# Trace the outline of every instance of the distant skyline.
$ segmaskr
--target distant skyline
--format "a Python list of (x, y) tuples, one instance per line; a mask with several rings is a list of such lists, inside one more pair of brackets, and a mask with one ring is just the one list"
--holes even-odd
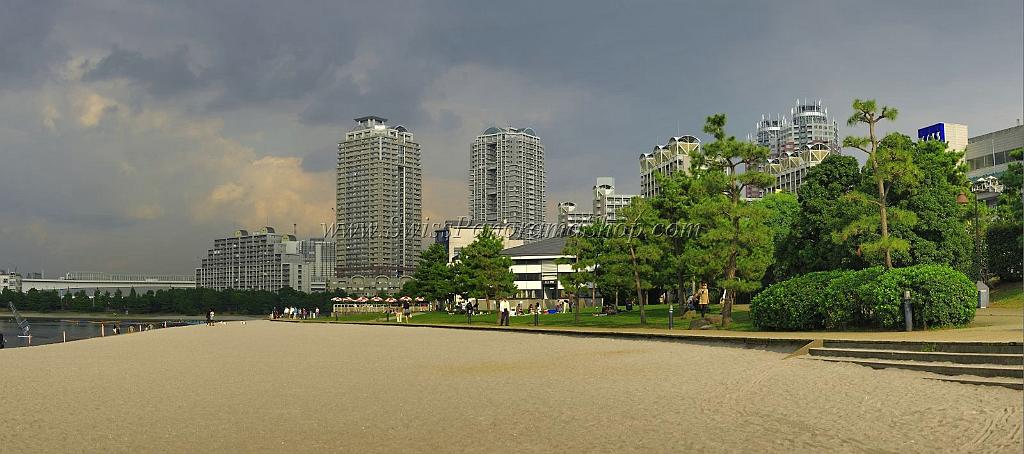
[(1019, 0), (974, 2), (932, 1), (631, 2), (513, 2), (489, 4), (467, 1), (394, 2), (126, 1), (0, 0), (0, 255), (0, 268), (18, 267), (23, 273), (44, 270), (51, 276), (72, 270), (190, 274), (212, 240), (238, 228), (254, 229), (266, 224), (307, 237), (319, 234), (321, 222), (332, 222), (337, 145), (359, 116), (378, 115), (414, 131), (422, 149), (425, 223), (467, 215), (467, 173), (471, 141), (489, 126), (532, 127), (543, 140), (548, 181), (547, 216), (554, 220), (558, 200), (589, 200), (595, 176), (612, 176), (621, 193), (639, 193), (638, 156), (677, 134), (701, 134), (704, 117), (721, 111), (729, 116), (728, 133), (744, 139), (764, 113), (787, 113), (797, 98), (820, 99), (841, 124), (840, 137), (864, 132), (844, 125), (852, 98), (872, 98), (901, 110), (899, 120), (884, 128), (913, 136), (919, 127), (940, 122), (966, 123), (972, 137), (1014, 125), (1024, 105), (1024, 8)]

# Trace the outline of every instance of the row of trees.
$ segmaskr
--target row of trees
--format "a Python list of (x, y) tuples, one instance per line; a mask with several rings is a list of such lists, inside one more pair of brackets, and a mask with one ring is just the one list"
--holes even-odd
[[(882, 264), (886, 269), (921, 264), (946, 264), (970, 276), (982, 264), (973, 259), (975, 227), (982, 231), (991, 223), (1014, 225), (999, 231), (1017, 233), (1003, 270), (1021, 270), (1019, 163), (1003, 178), (1007, 191), (996, 212), (985, 211), (979, 226), (973, 225), (972, 205), (956, 203), (960, 195), (970, 190), (960, 151), (950, 150), (940, 141), (915, 141), (901, 133), (879, 134), (880, 123), (896, 119), (898, 110), (867, 100), (854, 100), (849, 126), (866, 125), (868, 136), (844, 138), (844, 146), (862, 150), (868, 157), (862, 168), (852, 156), (831, 155), (809, 171), (797, 196), (786, 193), (769, 194), (756, 202), (743, 199), (748, 187), (769, 187), (774, 177), (760, 170), (769, 149), (727, 135), (725, 115), (709, 116), (703, 130), (716, 139), (691, 156), (691, 171), (658, 178), (660, 194), (650, 199), (636, 199), (618, 214), (629, 235), (616, 235), (599, 223), (569, 239), (565, 252), (575, 257), (578, 282), (594, 282), (604, 297), (635, 294), (644, 321), (643, 305), (668, 290), (682, 303), (689, 286), (702, 281), (725, 291), (722, 325), (730, 324), (732, 304), (768, 284), (815, 271), (860, 269)], [(664, 225), (696, 225), (697, 229), (674, 229), (685, 234), (668, 234)], [(996, 273), (1005, 279), (1013, 277), (1012, 273)], [(581, 285), (566, 285), (572, 291)]]
[(419, 263), (412, 279), (401, 290), (402, 295), (420, 295), (431, 301), (440, 302), (453, 299), (456, 295), (466, 298), (478, 298), (486, 301), (514, 295), (516, 291), (515, 278), (510, 269), (512, 262), (509, 257), (501, 255), (503, 248), (503, 240), (490, 227), (485, 227), (472, 243), (461, 249), (459, 256), (460, 260), (454, 264), (448, 263), (448, 251), (444, 245), (437, 243), (430, 245), (420, 256)]
[(337, 296), (345, 296), (344, 292), (318, 293), (305, 293), (286, 288), (277, 292), (238, 290), (217, 290), (204, 288), (149, 291), (138, 294), (133, 288), (126, 294), (119, 290), (113, 292), (97, 292), (92, 298), (83, 291), (61, 294), (57, 291), (40, 291), (33, 289), (23, 293), (5, 290), (0, 295), (0, 302), (13, 302), (19, 310), (44, 312), (61, 311), (89, 312), (93, 313), (110, 312), (137, 314), (175, 314), (198, 315), (212, 309), (217, 313), (268, 315), (275, 307), (279, 310), (287, 306), (311, 309), (320, 308), (322, 313), (331, 313), (333, 303), (330, 299)]

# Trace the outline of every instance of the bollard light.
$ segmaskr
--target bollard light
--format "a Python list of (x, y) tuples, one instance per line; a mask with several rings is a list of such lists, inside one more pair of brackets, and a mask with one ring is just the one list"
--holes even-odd
[(904, 292), (903, 299), (903, 309), (905, 320), (905, 331), (912, 331), (913, 329), (912, 313), (910, 301), (910, 291), (908, 290)]

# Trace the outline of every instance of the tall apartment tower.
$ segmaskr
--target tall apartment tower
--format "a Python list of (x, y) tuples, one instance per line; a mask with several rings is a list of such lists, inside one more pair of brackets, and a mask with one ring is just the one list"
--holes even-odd
[(678, 172), (689, 172), (690, 168), (691, 154), (700, 151), (701, 143), (697, 137), (690, 135), (671, 137), (666, 145), (656, 145), (651, 153), (640, 154), (639, 161), (641, 176), (641, 196), (645, 198), (652, 198), (658, 195), (659, 189), (657, 183), (656, 174), (668, 176)]
[(815, 166), (831, 154), (841, 152), (837, 122), (829, 116), (827, 108), (823, 107), (821, 101), (811, 102), (797, 100), (788, 118), (782, 115), (764, 116), (755, 126), (755, 137), (749, 138), (759, 145), (769, 148), (770, 152), (768, 161), (761, 166), (760, 170), (770, 173), (776, 178), (775, 184), (762, 190), (758, 188), (749, 187), (746, 196), (752, 198), (760, 197), (765, 192), (775, 192), (779, 191), (796, 192), (810, 168)]
[(422, 224), (422, 179), (420, 147), (412, 133), (402, 126), (386, 126), (387, 119), (375, 116), (368, 116), (355, 119), (357, 124), (338, 145), (335, 242), (337, 257), (337, 277), (398, 277), (412, 275), (421, 249), (421, 239), (418, 232)]
[(491, 127), (475, 139), (471, 146), (469, 176), (469, 216), (474, 222), (493, 224), (510, 224), (514, 229), (513, 239), (523, 239), (528, 241), (540, 238), (545, 220), (546, 192), (546, 176), (544, 166), (544, 148), (539, 138), (532, 128), (505, 128)]

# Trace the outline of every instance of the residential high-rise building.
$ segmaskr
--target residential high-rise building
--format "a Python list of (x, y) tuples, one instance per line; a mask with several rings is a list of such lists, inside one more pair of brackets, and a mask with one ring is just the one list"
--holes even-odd
[(615, 191), (615, 181), (613, 177), (597, 177), (595, 185), (593, 189), (593, 216), (607, 223), (615, 222), (618, 220), (617, 215), (618, 210), (630, 204), (633, 198), (640, 196), (636, 195), (617, 194)]
[(0, 293), (4, 290), (15, 292), (22, 292), (22, 277), (18, 273), (11, 271), (0, 270)]
[(277, 234), (272, 227), (265, 227), (258, 231), (251, 233), (245, 230), (236, 230), (233, 236), (214, 240), (214, 247), (208, 250), (207, 257), (203, 259), (195, 275), (197, 287), (210, 288), (221, 290), (228, 289), (276, 291), (286, 287), (305, 292), (311, 292), (310, 268), (299, 251), (299, 243), (293, 235)]
[(570, 233), (576, 231), (581, 227), (592, 225), (595, 218), (594, 213), (577, 211), (577, 205), (573, 202), (568, 201), (558, 202), (557, 208), (558, 212), (558, 217), (559, 231)]
[(422, 224), (422, 185), (420, 145), (415, 142), (413, 134), (402, 126), (386, 126), (387, 119), (375, 116), (356, 118), (356, 125), (338, 145), (336, 208), (337, 226), (335, 232), (337, 277), (381, 277), (394, 278), (412, 275), (423, 243), (419, 231)]
[(475, 222), (494, 224), (507, 224), (515, 226), (517, 238), (529, 241), (537, 239), (543, 234), (545, 218), (546, 194), (546, 177), (544, 165), (544, 148), (539, 138), (532, 128), (506, 128), (490, 127), (473, 141), (471, 147), (468, 183), (469, 188), (469, 218)]
[(318, 291), (327, 291), (330, 282), (336, 277), (336, 244), (334, 238), (311, 238), (306, 240), (302, 240), (299, 245), (299, 251), (310, 270), (310, 289), (315, 292)]
[(760, 197), (764, 191), (771, 192), (783, 191), (796, 192), (810, 168), (815, 166), (831, 154), (841, 152), (841, 144), (838, 137), (838, 126), (835, 120), (829, 117), (827, 108), (822, 107), (821, 101), (811, 102), (797, 100), (795, 105), (791, 110), (789, 118), (780, 115), (764, 116), (755, 126), (756, 131), (753, 140), (759, 145), (769, 148), (770, 152), (768, 161), (759, 169), (775, 176), (776, 182), (773, 186), (766, 188), (748, 188), (746, 196), (750, 198)]
[(691, 135), (670, 138), (666, 145), (657, 145), (651, 153), (640, 154), (639, 162), (641, 174), (641, 195), (646, 198), (651, 198), (659, 194), (655, 175), (660, 174), (664, 176), (668, 176), (680, 171), (689, 173), (690, 167), (691, 153), (699, 151), (701, 147), (701, 143), (699, 139)]

